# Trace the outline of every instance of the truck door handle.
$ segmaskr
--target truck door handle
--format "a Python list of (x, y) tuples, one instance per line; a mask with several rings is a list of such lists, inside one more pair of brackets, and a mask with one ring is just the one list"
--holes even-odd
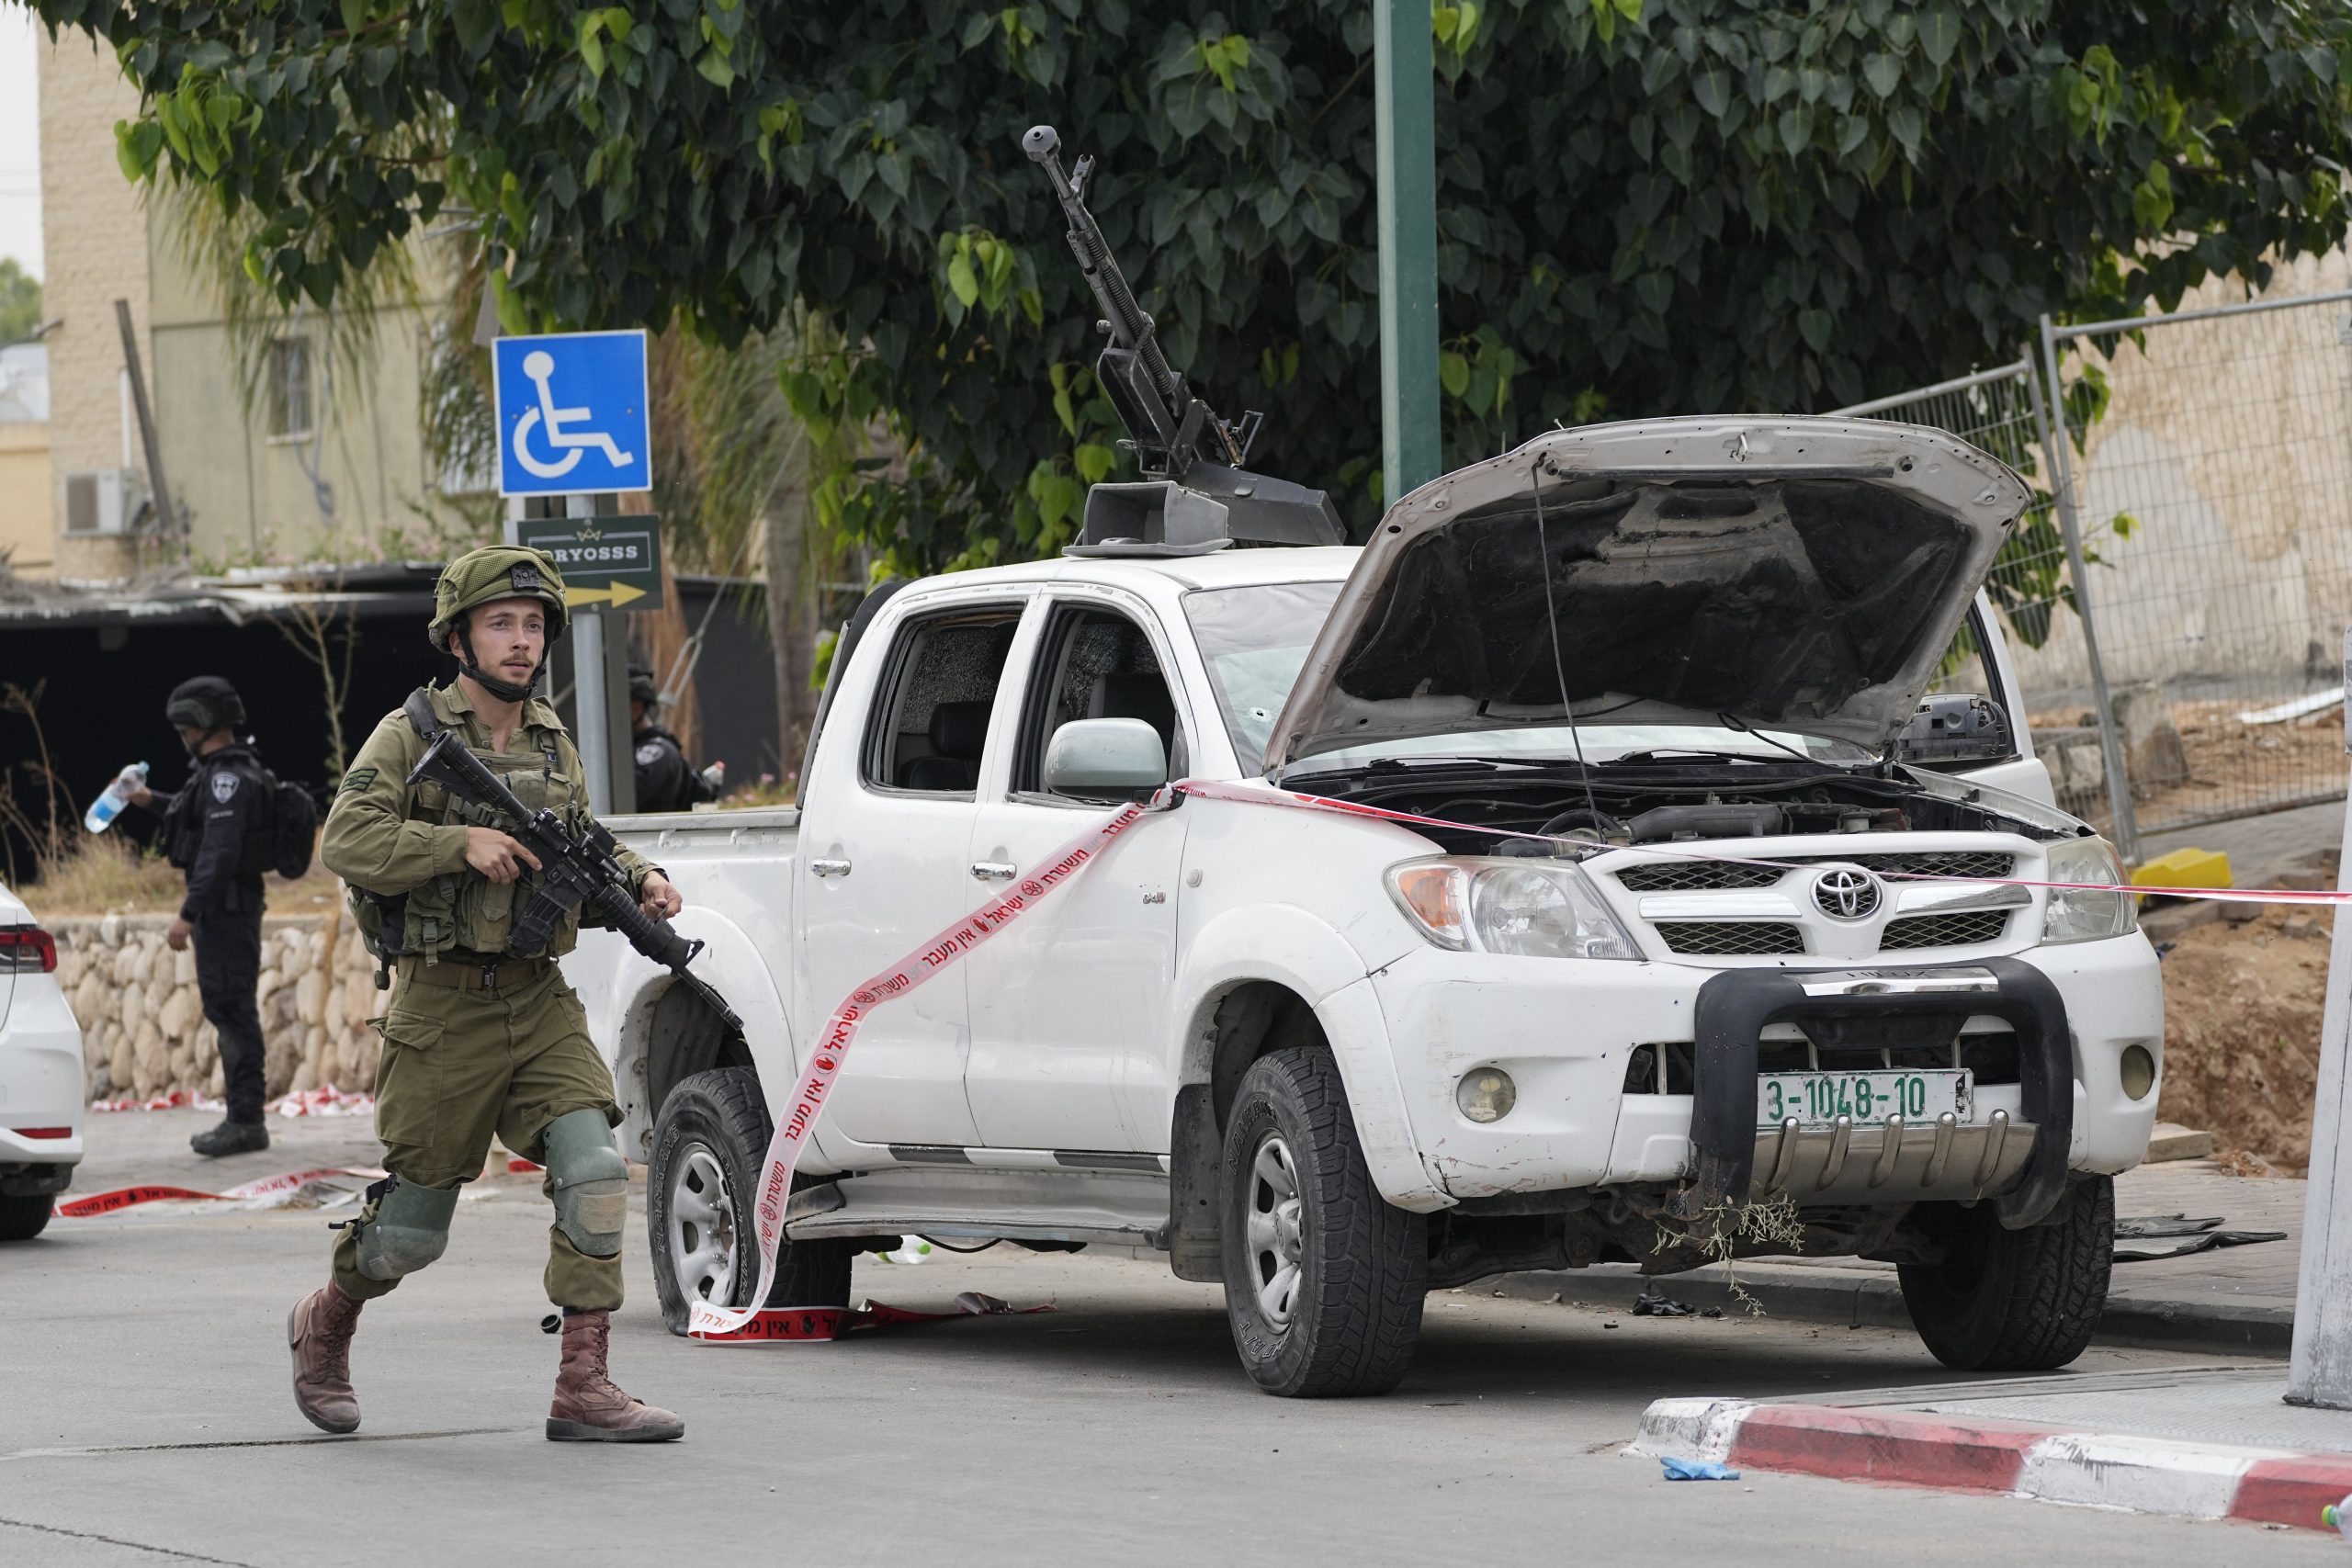
[(847, 876), (852, 869), (852, 862), (845, 858), (820, 858), (810, 861), (810, 869), (813, 874), (820, 878), (836, 875)]
[(978, 880), (988, 881), (992, 880), (1008, 881), (1017, 874), (1017, 865), (1008, 863), (988, 862), (974, 862), (970, 867), (971, 874)]

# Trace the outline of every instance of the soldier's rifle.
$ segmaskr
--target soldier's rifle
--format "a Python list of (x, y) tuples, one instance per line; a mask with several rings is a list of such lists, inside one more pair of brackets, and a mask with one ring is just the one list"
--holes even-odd
[(563, 916), (584, 906), (605, 919), (641, 954), (667, 968), (740, 1035), (742, 1022), (718, 991), (687, 967), (706, 944), (681, 935), (668, 922), (643, 912), (617, 857), (617, 843), (608, 830), (592, 819), (583, 832), (576, 833), (551, 809), (530, 810), (464, 743), (457, 731), (445, 729), (435, 737), (407, 779), (412, 785), (428, 779), (473, 805), (504, 818), (502, 828), (539, 862), (534, 889), (515, 920), (508, 948), (520, 957), (541, 953)]

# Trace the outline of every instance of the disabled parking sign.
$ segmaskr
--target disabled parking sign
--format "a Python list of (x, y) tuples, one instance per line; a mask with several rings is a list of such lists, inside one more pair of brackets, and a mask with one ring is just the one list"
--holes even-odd
[(649, 491), (651, 487), (646, 333), (636, 330), (502, 337), (492, 343), (501, 496), (594, 494)]

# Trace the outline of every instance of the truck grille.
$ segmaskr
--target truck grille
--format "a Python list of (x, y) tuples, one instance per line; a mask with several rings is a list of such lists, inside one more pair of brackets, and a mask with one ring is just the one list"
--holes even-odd
[(1995, 942), (2004, 936), (2009, 911), (1996, 910), (1903, 917), (1890, 921), (1882, 934), (1881, 950), (1935, 948)]
[(1788, 873), (1779, 868), (1699, 862), (1664, 862), (1634, 866), (1619, 874), (1619, 882), (1630, 891), (1637, 893), (1749, 889), (1771, 886)]
[(1801, 929), (1793, 923), (1764, 921), (1658, 921), (1656, 927), (1670, 952), (1687, 955), (1732, 956), (1802, 953), (1804, 950)]
[(2007, 852), (1977, 851), (1951, 851), (1866, 854), (1849, 857), (1852, 863), (1877, 873), (1977, 878), (2003, 878), (2011, 874), (2016, 861)]
[[(1776, 867), (1694, 861), (1634, 865), (1617, 874), (1621, 885), (1633, 893), (1736, 890), (1771, 886), (1789, 873)], [(1786, 857), (1790, 864), (1804, 866), (1829, 863), (1851, 863), (1880, 874), (1995, 878), (2009, 876), (2014, 869), (2014, 856), (1999, 852), (1947, 851), (1828, 856), (1813, 855)]]

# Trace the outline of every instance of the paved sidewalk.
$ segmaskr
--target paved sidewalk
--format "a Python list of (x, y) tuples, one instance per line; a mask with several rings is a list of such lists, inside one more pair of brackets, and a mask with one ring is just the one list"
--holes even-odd
[[(2117, 1179), (2118, 1216), (2222, 1216), (2227, 1229), (2286, 1231), (2284, 1241), (2213, 1249), (2182, 1258), (2118, 1264), (2098, 1337), (2109, 1343), (2155, 1344), (2223, 1353), (2285, 1357), (2290, 1345), (2305, 1186), (2300, 1179), (2233, 1178), (2208, 1160), (2144, 1166)], [(1737, 1265), (1737, 1280), (1769, 1314), (1817, 1322), (1902, 1327), (1909, 1325), (1893, 1266), (1848, 1258), (1753, 1260)], [(1630, 1306), (1637, 1294), (1654, 1289), (1697, 1307), (1739, 1312), (1720, 1266), (1649, 1281), (1629, 1265), (1606, 1265), (1582, 1270), (1536, 1271), (1504, 1276), (1481, 1286), (1514, 1297)]]
[(2285, 1377), (2274, 1368), (2189, 1368), (2048, 1376), (1793, 1397), (1764, 1404), (1738, 1399), (1665, 1399), (1648, 1407), (1632, 1452), (1647, 1457), (1705, 1461), (1758, 1470), (1946, 1490), (1988, 1492), (2203, 1519), (2227, 1518), (2302, 1529), (2323, 1530), (2322, 1507), (2352, 1496), (2352, 1414), (2284, 1404)]

